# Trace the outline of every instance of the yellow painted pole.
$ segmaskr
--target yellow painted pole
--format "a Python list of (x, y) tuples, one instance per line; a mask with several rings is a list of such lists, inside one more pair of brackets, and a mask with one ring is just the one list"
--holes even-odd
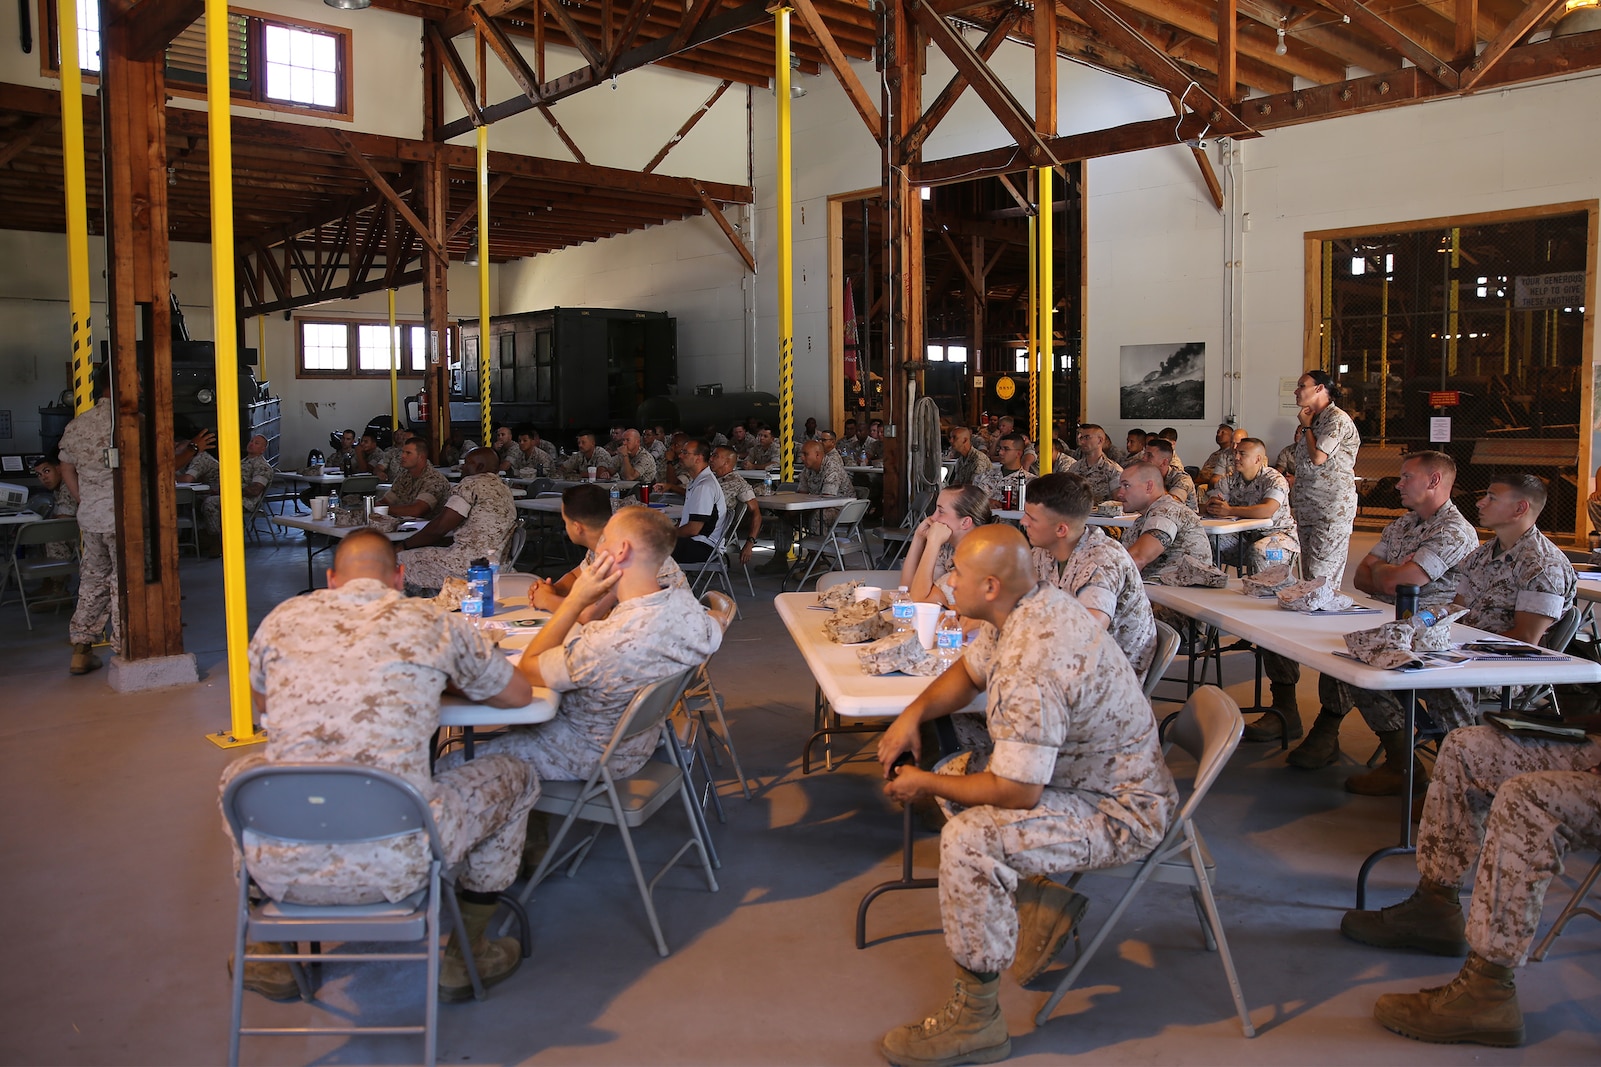
[(1038, 340), (1039, 315), (1038, 310), (1038, 248), (1039, 218), (1037, 213), (1029, 218), (1029, 250), (1028, 254), (1029, 272), (1028, 322), (1029, 326), (1026, 366), (1028, 378), (1028, 400), (1029, 406), (1028, 425), (1033, 426), (1038, 420), (1037, 370), (1039, 345)]
[(231, 714), (229, 731), (207, 736), (222, 748), (266, 741), (266, 734), (254, 725), (247, 659), (248, 627), (244, 551), (235, 273), (229, 73), (229, 20), (226, 0), (206, 0), (207, 94), (212, 249), (213, 313), (224, 584), (224, 616)]
[(76, 7), (76, 0), (58, 0), (58, 23), (60, 35), (61, 108), (66, 232), (67, 240), (74, 408), (79, 415), (93, 406), (91, 375), (93, 356), (90, 325), (91, 307), (90, 301), (82, 87)]
[(392, 431), (400, 428), (398, 381), (398, 338), (396, 326), (395, 290), (390, 288), (387, 292), (390, 382), (391, 415)]
[(1054, 439), (1053, 426), (1053, 387), (1055, 364), (1053, 313), (1054, 309), (1053, 245), (1053, 194), (1054, 170), (1051, 166), (1039, 167), (1038, 195), (1039, 215), (1040, 326), (1040, 394), (1037, 446), (1040, 474), (1049, 474), (1052, 469)]
[(491, 391), (490, 360), (491, 356), (489, 272), (489, 203), (488, 126), (482, 125), (477, 128), (477, 200), (479, 269), (478, 276), (480, 323), (479, 352), (481, 418), (482, 445), (489, 446), (492, 442)]
[(775, 10), (775, 99), (777, 107), (777, 232), (778, 250), (777, 283), (779, 314), (781, 481), (788, 482), (794, 479), (794, 348), (792, 260), (793, 256), (790, 61), (790, 6), (781, 3)]
[[(1461, 264), (1461, 232), (1459, 227), (1453, 227), (1451, 231), (1451, 245), (1450, 260), (1452, 276), (1449, 287), (1448, 344), (1448, 365), (1446, 369), (1449, 376), (1455, 376), (1458, 372), (1459, 363), (1460, 307), (1460, 283), (1457, 272)], [(1442, 389), (1447, 383), (1447, 378), (1443, 374), (1441, 382)]]

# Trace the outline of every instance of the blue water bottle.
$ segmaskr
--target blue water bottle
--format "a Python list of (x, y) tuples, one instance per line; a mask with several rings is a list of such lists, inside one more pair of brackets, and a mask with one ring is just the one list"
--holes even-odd
[(494, 584), (494, 575), (487, 558), (480, 557), (473, 560), (467, 572), (467, 580), (475, 595), (483, 602), (483, 616), (488, 617), (495, 614)]

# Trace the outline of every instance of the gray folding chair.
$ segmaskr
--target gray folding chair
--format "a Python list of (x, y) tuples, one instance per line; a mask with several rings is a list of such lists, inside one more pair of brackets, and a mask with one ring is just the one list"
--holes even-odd
[(377, 494), (379, 479), (376, 474), (355, 474), (346, 476), (337, 488), (342, 501), (350, 497), (365, 496), (373, 496)]
[(1180, 641), (1180, 635), (1172, 626), (1160, 620), (1155, 620), (1157, 643), (1154, 655), (1143, 682), (1142, 688), (1147, 699), (1151, 699), (1154, 690), (1175, 658)]
[(1601, 922), (1601, 912), (1586, 905), (1586, 901), (1601, 872), (1601, 858), (1596, 863), (1580, 883), (1577, 889), (1550, 929), (1531, 954), (1531, 958), (1536, 961), (1542, 961), (1552, 943), (1563, 931), (1569, 922), (1578, 915), (1584, 915)]
[(274, 545), (278, 545), (278, 537), (276, 533), (276, 525), (270, 521), (271, 510), (268, 506), (270, 482), (268, 487), (251, 502), (245, 513), (244, 529), (246, 534), (259, 545), (261, 541), (258, 523), (264, 520), (267, 531)]
[[(1239, 707), (1225, 692), (1211, 685), (1196, 689), (1172, 723), (1166, 738), (1198, 762), (1190, 793), (1161, 843), (1143, 861), (1106, 870), (1090, 872), (1133, 879), (1107, 918), (1035, 1016), (1036, 1025), (1043, 1026), (1058, 1003), (1084, 971), (1143, 885), (1150, 880), (1188, 885), (1208, 950), (1218, 951), (1245, 1036), (1255, 1036), (1212, 891), (1216, 867), (1195, 823), (1195, 812), (1237, 747), (1244, 727)], [(1075, 873), (1067, 884), (1076, 887), (1084, 872)]]
[[(707, 560), (696, 563), (680, 563), (680, 567), (686, 575), (691, 575), (691, 592), (698, 596), (708, 591), (713, 576), (720, 578), (730, 597), (734, 596), (727, 561), (728, 553), (737, 542), (740, 528), (747, 513), (747, 506), (742, 502), (737, 504), (720, 540)], [(738, 614), (737, 601), (734, 608)]]
[(192, 548), (197, 556), (201, 554), (199, 538), (199, 518), (196, 491), (180, 485), (175, 491), (176, 521), (180, 551), (186, 545)]
[(906, 552), (917, 526), (928, 514), (936, 495), (934, 489), (925, 489), (914, 494), (901, 525), (894, 527), (881, 527), (873, 532), (884, 546), (876, 563), (881, 567), (887, 568), (894, 565)]
[[(466, 934), (451, 885), (453, 872), (446, 868), (445, 851), (425, 797), (406, 779), (376, 768), (353, 764), (281, 764), (260, 766), (240, 773), (225, 789), (221, 803), (240, 855), (232, 988), (229, 1063), (238, 1064), (241, 1036), (326, 1036), (368, 1033), (391, 1035), (420, 1034), (425, 1040), (425, 1063), (432, 1065), (436, 1059), (441, 906), (446, 909), (452, 930), (465, 942)], [(424, 1023), (416, 1026), (243, 1027), (243, 965), (248, 962), (290, 963), (305, 1001), (316, 998), (303, 964), (330, 961), (352, 962), (418, 961), (426, 964)], [(428, 840), (431, 857), (427, 884), (400, 902), (313, 907), (272, 901), (258, 891), (244, 861), (246, 832), (275, 843), (317, 845), (371, 843), (423, 832)], [(377, 942), (415, 943), (415, 951), (400, 953), (363, 952), (262, 954), (246, 953), (246, 942), (363, 944)], [(475, 997), (482, 999), (485, 994), (469, 951), (465, 956)]]
[[(696, 805), (691, 797), (683, 751), (676, 742), (663, 745), (669, 759), (652, 759), (631, 776), (613, 777), (607, 765), (621, 742), (646, 733), (660, 738), (665, 721), (677, 706), (693, 670), (689, 670), (644, 686), (635, 694), (593, 772), (586, 781), (544, 781), (536, 810), (566, 817), (550, 840), (546, 854), (520, 894), (519, 903), (524, 905), (552, 868), (570, 862), (566, 873), (572, 878), (599, 836), (599, 830), (564, 853), (557, 852), (575, 821), (617, 826), (661, 957), (670, 954), (651, 896), (657, 883), (691, 848), (698, 852), (710, 892), (719, 891)], [(676, 796), (680, 797), (691, 834), (647, 884), (630, 834)]]
[(870, 501), (860, 498), (843, 506), (828, 530), (821, 535), (801, 538), (800, 550), (809, 554), (808, 565), (796, 588), (801, 589), (811, 577), (820, 560), (827, 564), (824, 570), (833, 569), (837, 563), (838, 570), (845, 570), (844, 559), (845, 555), (860, 554), (870, 568), (874, 562), (866, 544), (860, 524), (870, 505)]
[[(36, 520), (16, 526), (10, 556), (0, 574), (0, 604), (6, 603), (5, 592), (14, 580), (23, 610), (27, 628), (31, 631), (30, 601), (26, 589), (26, 581), (59, 577), (68, 578), (78, 573), (78, 525), (74, 518)], [(54, 559), (43, 554), (44, 546), (58, 542), (70, 544), (72, 551), (67, 559)], [(68, 593), (62, 595), (34, 599), (32, 606), (71, 602), (76, 595)], [(24, 554), (26, 548), (33, 548), (37, 554)]]
[[(727, 752), (744, 796), (748, 801), (751, 796), (724, 713), (723, 700), (709, 675), (709, 660), (698, 668), (684, 694), (683, 701), (687, 722), (683, 741), (693, 761), (699, 754), (698, 741), (703, 732), (708, 739), (707, 748), (714, 762), (720, 766), (719, 747)], [(736, 607), (732, 598), (712, 590), (701, 597), (701, 602), (726, 634), (735, 617)], [(702, 810), (708, 798), (714, 802), (721, 823), (726, 820), (708, 765), (706, 771), (706, 788), (701, 799)], [(718, 729), (714, 731), (707, 720), (708, 708), (717, 719)]]

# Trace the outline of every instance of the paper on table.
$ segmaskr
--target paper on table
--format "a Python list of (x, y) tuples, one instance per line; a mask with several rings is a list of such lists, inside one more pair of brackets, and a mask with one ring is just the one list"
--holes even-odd
[[(1376, 669), (1386, 669), (1406, 672), (1461, 667), (1473, 662), (1475, 657), (1455, 650), (1439, 652), (1416, 652), (1413, 659), (1394, 667)], [(1359, 663), (1363, 662), (1358, 656), (1345, 651), (1337, 651), (1333, 654)], [(1372, 664), (1364, 664), (1368, 666), (1376, 666)]]

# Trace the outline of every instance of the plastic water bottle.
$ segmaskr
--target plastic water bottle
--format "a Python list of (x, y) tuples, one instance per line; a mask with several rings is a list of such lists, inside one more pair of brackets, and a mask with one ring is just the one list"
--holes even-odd
[(481, 597), (475, 591), (461, 600), (461, 610), (463, 617), (468, 619), (475, 628), (480, 627), (482, 622), (484, 603)]
[(479, 600), (479, 615), (488, 617), (495, 614), (495, 605), (493, 589), (494, 575), (486, 558), (480, 557), (473, 560), (468, 569), (467, 578), (472, 596)]
[(491, 553), (488, 558), (491, 575), (491, 600), (498, 603), (499, 597), (499, 579), (501, 568), (498, 551)]
[(620, 489), (614, 481), (610, 488), (609, 495), (610, 508), (613, 515), (619, 510), (620, 504)]
[(909, 590), (907, 586), (901, 585), (891, 596), (892, 617), (895, 632), (900, 633), (911, 631), (915, 626), (914, 620), (915, 614), (912, 600), (909, 595)]
[(936, 636), (936, 647), (939, 666), (942, 671), (954, 665), (961, 656), (963, 648), (963, 634), (957, 614), (953, 611), (947, 609), (941, 615), (937, 625)]
[(1281, 548), (1269, 548), (1264, 551), (1264, 555), (1266, 560), (1270, 565), (1284, 562), (1284, 550)]
[(341, 507), (341, 501), (338, 485), (330, 485), (329, 490), (329, 502), (328, 507), (330, 520), (334, 520), (334, 513)]

